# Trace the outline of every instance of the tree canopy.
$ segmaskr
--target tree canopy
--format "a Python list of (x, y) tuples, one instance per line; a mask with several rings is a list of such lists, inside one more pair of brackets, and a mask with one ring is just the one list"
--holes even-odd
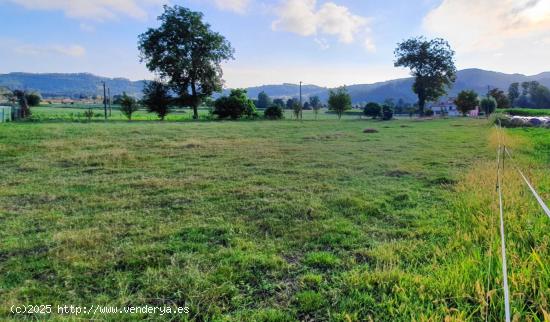
[(457, 106), (457, 109), (464, 115), (466, 115), (469, 111), (473, 110), (477, 107), (479, 102), (478, 95), (475, 91), (471, 90), (466, 90), (460, 92), (454, 102)]
[(252, 100), (250, 100), (245, 89), (233, 89), (229, 96), (225, 96), (218, 98), (215, 102), (215, 106), (213, 114), (218, 116), (220, 118), (225, 118), (236, 119), (240, 118), (244, 116), (249, 117), (256, 117), (257, 113), (256, 108)]
[(172, 101), (169, 88), (161, 81), (153, 81), (147, 83), (144, 88), (143, 93), (143, 103), (147, 108), (148, 112), (152, 113), (156, 113), (161, 120), (165, 120), (165, 117), (170, 111), (169, 107)]
[(345, 111), (351, 109), (351, 98), (347, 91), (348, 90), (344, 87), (337, 88), (339, 89), (329, 91), (329, 97), (328, 101), (329, 109), (333, 111), (338, 115), (338, 119), (340, 119)]
[(139, 36), (139, 47), (141, 61), (146, 63), (147, 68), (158, 75), (161, 79), (167, 81), (168, 85), (179, 95), (179, 103), (185, 106), (192, 106), (194, 113), (194, 118), (198, 118), (198, 107), (203, 99), (215, 92), (221, 91), (223, 84), (221, 62), (232, 59), (234, 51), (230, 43), (220, 34), (211, 30), (210, 25), (203, 21), (203, 14), (177, 5), (172, 7), (165, 5), (163, 14), (157, 18), (162, 24), (157, 28), (151, 28)]
[(124, 92), (121, 99), (121, 105), (120, 110), (131, 122), (132, 116), (132, 114), (138, 110), (139, 108), (135, 98), (129, 96)]
[(372, 102), (369, 103), (368, 102), (364, 108), (363, 112), (365, 116), (371, 117), (374, 119), (380, 116), (382, 108), (381, 107), (378, 103)]
[(446, 40), (439, 38), (428, 40), (423, 37), (415, 37), (399, 43), (394, 53), (396, 57), (395, 67), (405, 67), (411, 69), (411, 74), (415, 79), (413, 86), (413, 91), (418, 95), (418, 104), (420, 112), (423, 113), (427, 101), (433, 101), (445, 95), (456, 79), (456, 69), (454, 61), (454, 52)]
[(494, 97), (490, 96), (487, 96), (480, 101), (480, 106), (482, 111), (484, 111), (486, 116), (488, 116), (496, 110), (497, 106), (497, 102)]
[(503, 90), (497, 89), (499, 88), (496, 88), (489, 90), (488, 95), (489, 96), (495, 99), (495, 100), (497, 104), (497, 108), (499, 108), (504, 109), (512, 107), (510, 101), (508, 97)]
[(263, 91), (258, 94), (257, 103), (256, 107), (259, 109), (265, 109), (269, 107), (272, 103), (272, 101), (270, 97)]

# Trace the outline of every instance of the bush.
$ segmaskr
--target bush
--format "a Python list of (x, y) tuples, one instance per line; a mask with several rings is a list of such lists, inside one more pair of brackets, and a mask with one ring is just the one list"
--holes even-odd
[(267, 119), (274, 120), (282, 119), (284, 115), (283, 114), (283, 110), (280, 106), (276, 105), (271, 105), (266, 109), (264, 113), (264, 117)]
[(364, 107), (363, 112), (365, 116), (371, 117), (374, 119), (380, 115), (382, 110), (381, 106), (379, 104), (372, 102), (370, 103), (369, 103)]
[(37, 93), (29, 93), (27, 94), (26, 95), (26, 99), (29, 106), (34, 107), (39, 106), (41, 102), (41, 96)]
[(232, 89), (230, 96), (221, 97), (215, 101), (213, 114), (218, 116), (218, 118), (224, 119), (228, 118), (232, 119), (236, 119), (240, 118), (244, 116), (251, 118), (257, 117), (258, 115), (256, 108), (253, 101), (248, 98), (246, 90), (242, 89)]
[(127, 120), (131, 120), (132, 116), (133, 113), (137, 111), (139, 107), (135, 99), (135, 98), (129, 96), (125, 93), (124, 92), (121, 100), (121, 104), (120, 111), (129, 119)]
[(88, 121), (89, 121), (94, 117), (94, 113), (92, 109), (87, 109), (84, 113), (84, 118), (85, 116)]
[(496, 110), (497, 106), (497, 102), (493, 97), (489, 96), (490, 97), (483, 98), (480, 102), (481, 110), (484, 111), (486, 116), (488, 116)]
[(384, 105), (382, 108), (382, 120), (386, 120), (384, 121), (391, 120), (393, 117), (393, 110), (390, 106)]
[(164, 120), (166, 116), (170, 111), (169, 107), (173, 99), (170, 95), (170, 91), (167, 85), (159, 81), (153, 81), (147, 83), (144, 88), (143, 93), (144, 94), (142, 102), (147, 108), (148, 112), (152, 113), (156, 113), (161, 120)]
[(433, 116), (434, 115), (434, 111), (429, 109), (428, 109), (424, 111), (424, 116), (429, 117)]

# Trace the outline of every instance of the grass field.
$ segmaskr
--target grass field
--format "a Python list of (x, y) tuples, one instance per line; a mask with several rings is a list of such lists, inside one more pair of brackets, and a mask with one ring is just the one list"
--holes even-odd
[[(23, 318), (9, 313), (13, 304), (136, 305), (187, 305), (191, 314), (180, 316), (116, 316), (117, 320), (133, 321), (138, 317), (154, 320), (309, 321), (422, 321), (503, 320), (503, 312), (495, 185), (497, 133), (484, 120), (456, 119), (426, 121), (404, 120), (381, 122), (348, 117), (340, 121), (326, 115), (316, 122), (308, 112), (306, 121), (178, 122), (54, 122), (9, 123), (0, 126), (0, 319)], [(510, 283), (514, 319), (518, 321), (544, 321), (549, 319), (550, 277), (550, 222), (509, 167), (505, 179), (505, 194)], [(510, 129), (502, 137), (546, 200), (550, 200), (550, 131), (543, 129)], [(376, 128), (380, 133), (363, 134), (365, 128)], [(112, 316), (96, 314), (95, 319), (113, 320)]]

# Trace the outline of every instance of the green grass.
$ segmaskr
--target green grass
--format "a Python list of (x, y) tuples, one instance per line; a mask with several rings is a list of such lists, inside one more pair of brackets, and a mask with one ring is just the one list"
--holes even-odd
[(501, 110), (504, 112), (510, 115), (515, 116), (534, 116), (532, 117), (539, 116), (550, 116), (550, 109), (536, 109), (518, 108), (514, 108), (512, 109), (507, 109)]
[[(12, 304), (137, 305), (189, 305), (189, 316), (115, 316), (130, 321), (138, 317), (161, 321), (166, 319), (259, 321), (330, 320), (337, 321), (486, 320), (503, 319), (494, 187), (494, 132), (485, 120), (457, 119), (427, 121), (405, 120), (383, 122), (347, 117), (339, 122), (334, 115), (324, 114), (319, 122), (306, 112), (307, 121), (177, 122), (68, 122), (64, 121), (0, 124), (0, 305), (0, 319), (21, 318), (8, 313)], [(510, 173), (509, 219), (508, 228), (511, 286), (514, 314), (518, 320), (542, 321), (550, 295), (550, 223)], [(520, 164), (526, 167), (546, 200), (550, 199), (550, 183), (547, 175), (550, 131), (539, 129), (515, 129), (507, 132)], [(380, 133), (363, 134), (365, 128), (376, 128)], [(95, 319), (115, 319), (99, 315)], [(44, 111), (33, 110), (35, 117)]]

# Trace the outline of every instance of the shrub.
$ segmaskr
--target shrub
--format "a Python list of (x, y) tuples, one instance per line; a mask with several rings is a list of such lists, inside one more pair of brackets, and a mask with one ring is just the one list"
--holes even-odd
[(125, 93), (123, 93), (123, 95), (121, 99), (121, 104), (120, 111), (129, 119), (127, 120), (131, 120), (132, 116), (132, 114), (138, 110), (138, 105), (135, 99), (135, 98), (129, 96)]
[(373, 102), (370, 102), (364, 107), (363, 112), (365, 116), (371, 117), (374, 119), (380, 115), (382, 110), (381, 106), (377, 103)]
[(391, 120), (393, 117), (393, 110), (390, 106), (386, 105), (385, 104), (382, 108), (382, 120), (386, 120), (384, 121)]
[(434, 115), (434, 111), (429, 109), (428, 109), (424, 111), (424, 116), (429, 117), (433, 116)]
[(333, 111), (338, 115), (338, 119), (340, 119), (345, 111), (351, 109), (351, 98), (347, 91), (346, 87), (341, 87), (337, 89), (329, 91), (329, 97), (328, 101), (329, 109)]
[(258, 116), (255, 105), (254, 105), (253, 101), (248, 98), (246, 90), (242, 89), (232, 89), (230, 95), (230, 96), (221, 97), (215, 101), (213, 114), (218, 116), (218, 118), (224, 119), (228, 118), (232, 119), (236, 119), (240, 118), (244, 116), (251, 118)]
[(283, 117), (283, 110), (280, 106), (276, 105), (271, 105), (266, 109), (264, 113), (264, 117), (267, 119), (274, 120), (282, 119)]
[(480, 104), (481, 110), (485, 112), (486, 116), (488, 116), (496, 110), (497, 106), (497, 102), (493, 97), (489, 96), (490, 97), (483, 98), (480, 102)]
[(161, 120), (164, 120), (166, 115), (170, 112), (169, 106), (172, 101), (170, 94), (169, 88), (163, 83), (159, 81), (153, 81), (147, 83), (144, 88), (143, 92), (144, 96), (142, 102), (147, 108), (148, 112), (152, 113), (156, 113)]
[(85, 118), (89, 121), (94, 117), (94, 113), (92, 109), (88, 109), (83, 113)]
[(41, 96), (37, 93), (28, 93), (27, 95), (26, 93), (26, 98), (28, 105), (32, 107), (39, 106), (41, 102)]

